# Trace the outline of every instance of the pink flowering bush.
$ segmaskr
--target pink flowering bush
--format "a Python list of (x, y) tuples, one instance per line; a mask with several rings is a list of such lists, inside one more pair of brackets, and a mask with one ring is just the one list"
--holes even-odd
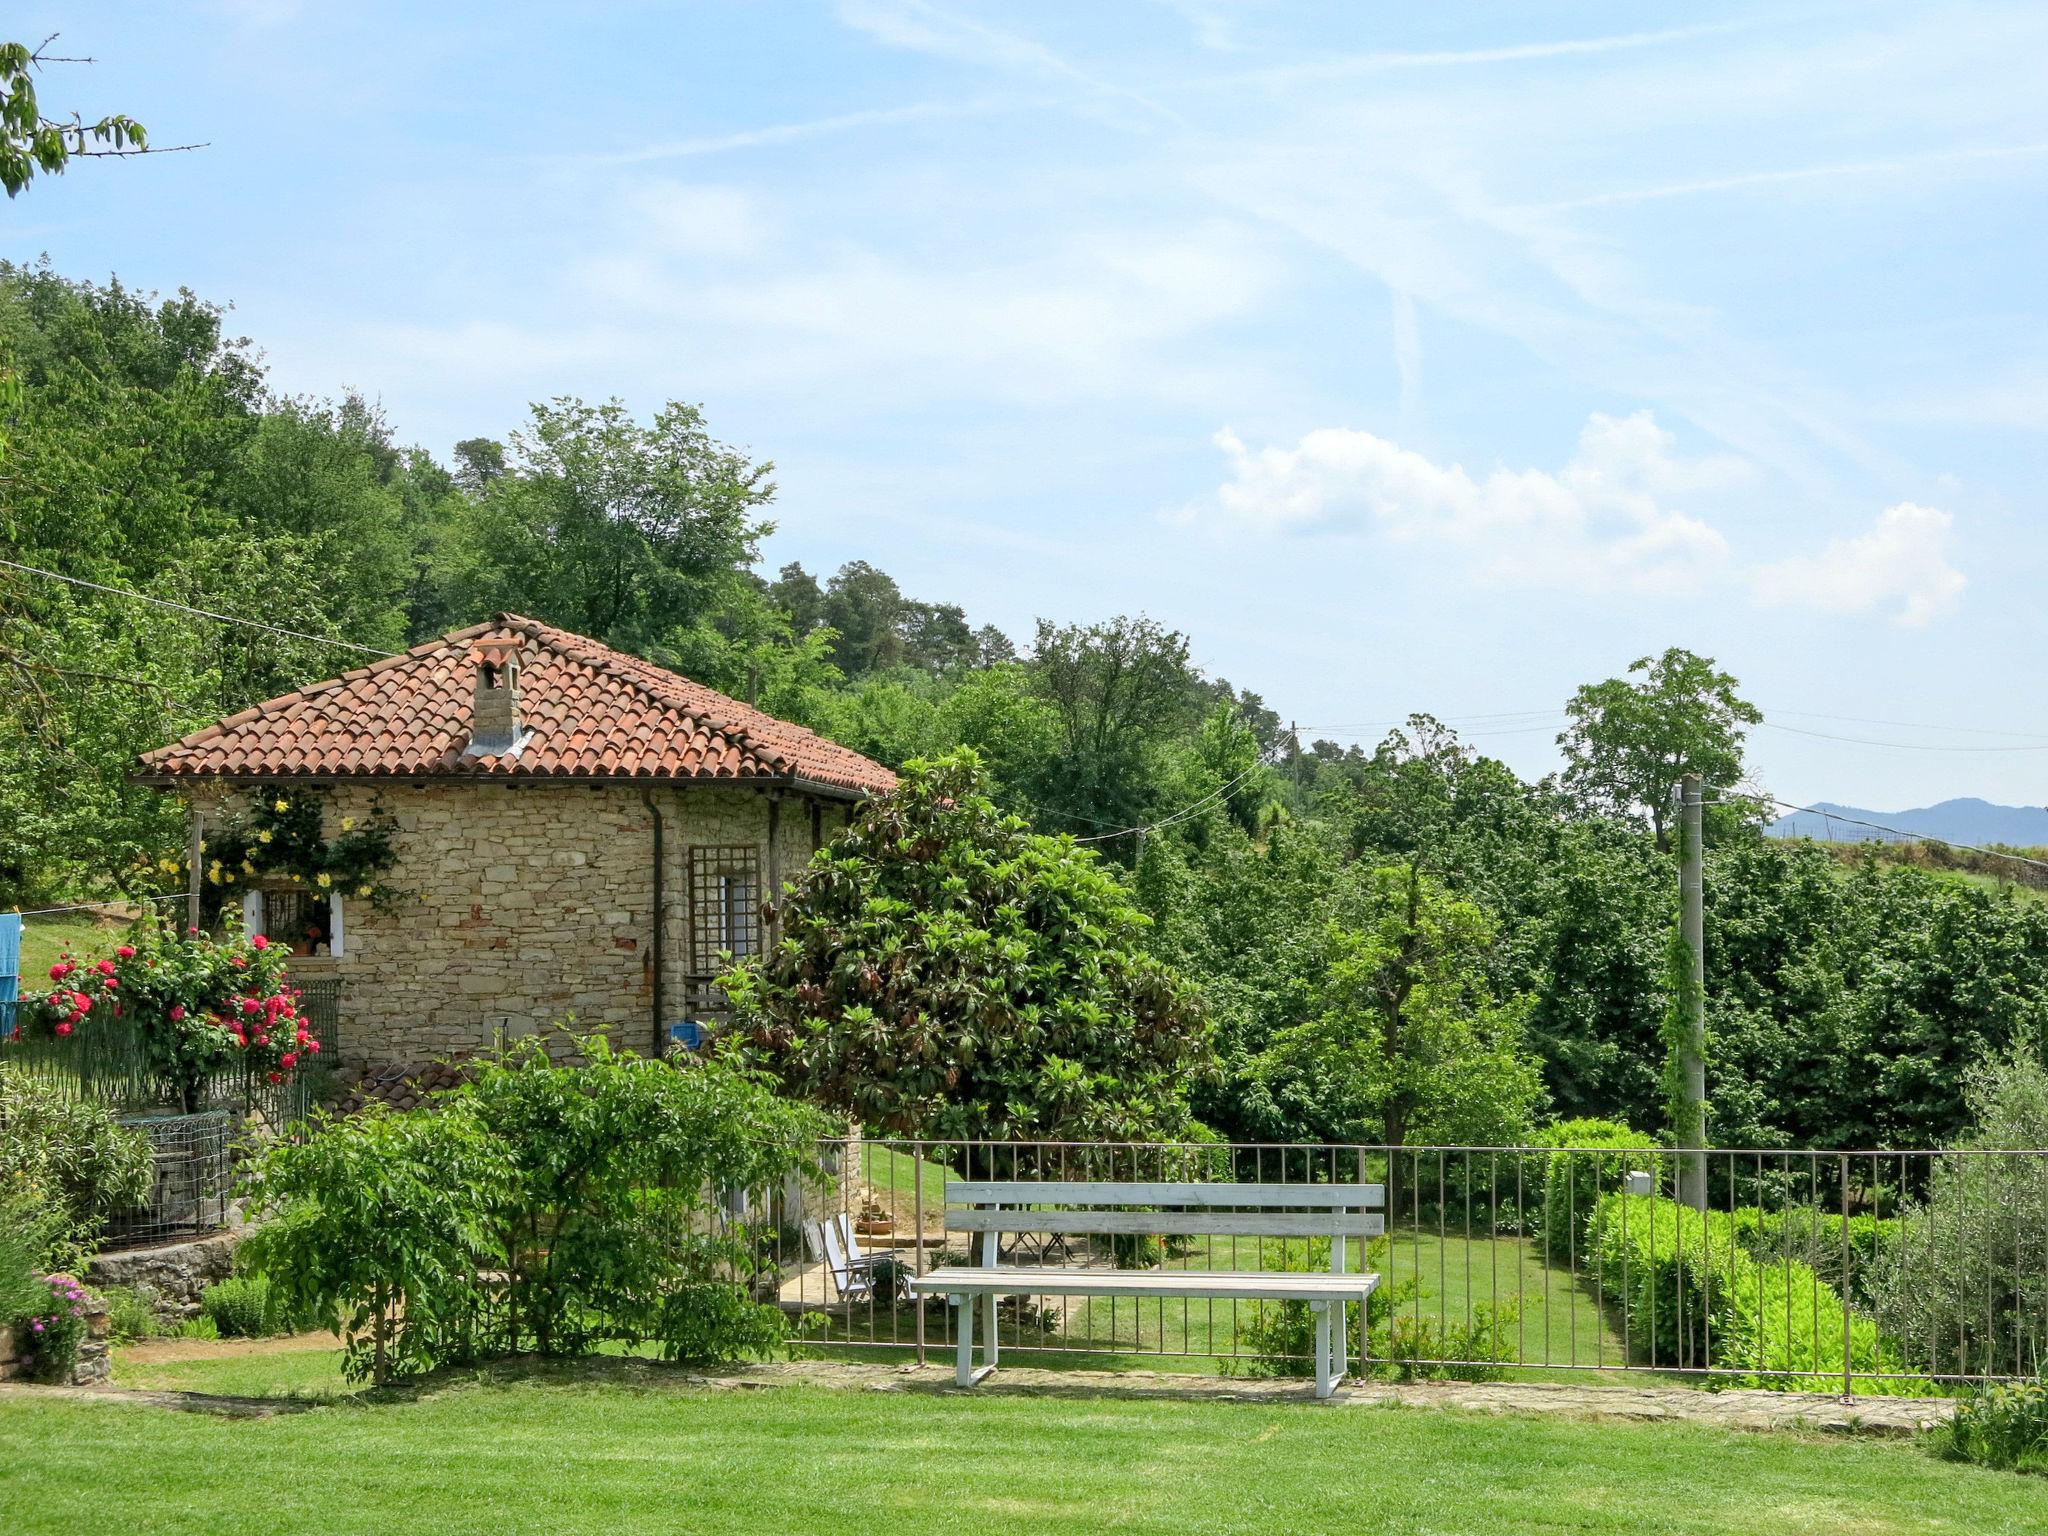
[(17, 1344), (33, 1354), (30, 1376), (43, 1382), (64, 1382), (70, 1379), (87, 1326), (87, 1294), (76, 1280), (66, 1275), (51, 1275), (44, 1282), (48, 1294), (39, 1309), (15, 1320)]
[(110, 956), (89, 962), (65, 954), (49, 969), (50, 990), (23, 1010), (17, 1030), (58, 1040), (69, 1039), (97, 1008), (139, 1025), (151, 1073), (178, 1086), (186, 1109), (195, 1108), (202, 1084), (223, 1070), (240, 1064), (274, 1083), (316, 1057), (320, 1049), (299, 1009), (299, 992), (289, 984), (284, 949), (261, 934), (245, 937), (232, 931), (223, 939), (165, 922), (147, 926)]

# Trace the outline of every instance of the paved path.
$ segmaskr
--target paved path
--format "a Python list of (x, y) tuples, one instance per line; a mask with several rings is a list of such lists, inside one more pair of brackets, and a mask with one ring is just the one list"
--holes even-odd
[[(983, 1395), (1050, 1395), (1103, 1398), (1296, 1402), (1309, 1409), (1394, 1406), (1501, 1413), (1683, 1422), (1752, 1430), (1791, 1429), (1894, 1435), (1910, 1434), (1946, 1421), (1953, 1408), (1947, 1400), (1826, 1395), (1821, 1393), (1507, 1382), (1348, 1383), (1324, 1404), (1315, 1401), (1311, 1384), (1292, 1380), (1252, 1380), (1145, 1371), (1061, 1370), (1006, 1366), (974, 1390)], [(599, 1373), (648, 1387), (664, 1383), (725, 1390), (768, 1390), (795, 1385), (945, 1395), (957, 1393), (952, 1367), (809, 1361), (765, 1363), (704, 1372), (642, 1359), (615, 1359), (551, 1364), (501, 1363), (493, 1371), (566, 1369), (591, 1378)], [(247, 1417), (318, 1408), (320, 1399), (231, 1397), (194, 1392), (91, 1387), (73, 1389), (0, 1383), (0, 1400), (54, 1395)], [(458, 1371), (439, 1381), (431, 1378), (388, 1390), (392, 1396), (431, 1395), (467, 1378)]]

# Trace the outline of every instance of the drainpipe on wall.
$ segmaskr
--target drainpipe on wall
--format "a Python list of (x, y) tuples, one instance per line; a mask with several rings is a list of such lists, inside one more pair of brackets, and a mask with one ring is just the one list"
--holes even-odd
[(650, 790), (643, 790), (641, 799), (652, 819), (652, 1004), (653, 1048), (657, 1057), (666, 1055), (665, 932), (666, 927), (664, 820)]

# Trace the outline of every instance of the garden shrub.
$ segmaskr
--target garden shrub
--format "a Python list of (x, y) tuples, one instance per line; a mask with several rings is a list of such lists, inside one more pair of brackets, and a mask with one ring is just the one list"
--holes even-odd
[[(1843, 1364), (1843, 1314), (1840, 1293), (1797, 1260), (1760, 1264), (1740, 1242), (1734, 1221), (1725, 1211), (1700, 1212), (1666, 1198), (1615, 1193), (1601, 1197), (1592, 1226), (1595, 1263), (1590, 1267), (1603, 1296), (1626, 1313), (1631, 1344), (1653, 1366), (1712, 1366), (1747, 1374), (1749, 1384), (1789, 1390), (1831, 1390), (1839, 1385)], [(1849, 1330), (1850, 1359), (1858, 1375), (1896, 1373), (1900, 1365), (1870, 1318), (1854, 1316)], [(1900, 1383), (1856, 1381), (1857, 1391), (1904, 1391)], [(1821, 1373), (1812, 1377), (1787, 1376), (1791, 1372)]]
[(33, 1351), (28, 1371), (30, 1379), (47, 1383), (69, 1382), (87, 1328), (86, 1309), (88, 1298), (81, 1284), (67, 1276), (54, 1275), (38, 1282), (36, 1299), (12, 1320), (18, 1347)]
[(124, 1286), (103, 1287), (99, 1293), (108, 1310), (110, 1338), (119, 1343), (131, 1343), (158, 1337), (168, 1331), (147, 1299), (135, 1288)]
[(53, 1085), (13, 1065), (0, 1065), (0, 1181), (13, 1181), (42, 1212), (32, 1228), (38, 1234), (35, 1261), (48, 1270), (80, 1267), (109, 1215), (144, 1202), (150, 1191), (154, 1168), (152, 1147), (145, 1133), (120, 1125), (104, 1106), (68, 1096)]
[(585, 1352), (606, 1341), (657, 1345), (669, 1359), (722, 1359), (769, 1349), (783, 1334), (781, 1313), (746, 1296), (760, 1253), (747, 1227), (719, 1210), (718, 1190), (770, 1188), (813, 1165), (821, 1116), (778, 1098), (764, 1081), (717, 1059), (655, 1060), (612, 1050), (601, 1034), (574, 1040), (584, 1065), (558, 1066), (537, 1039), (476, 1065), (471, 1080), (417, 1111), (318, 1119), (304, 1142), (275, 1144), (253, 1162), (249, 1190), (268, 1220), (243, 1247), (252, 1270), (270, 1279), (291, 1309), (340, 1309), (350, 1375), (386, 1379), (454, 1361), (530, 1349), (549, 1356)]
[[(1797, 1204), (1770, 1211), (1745, 1206), (1731, 1213), (1735, 1236), (1752, 1258), (1766, 1267), (1792, 1261), (1803, 1263), (1839, 1292), (1843, 1283), (1845, 1225), (1840, 1212), (1819, 1205)], [(1851, 1304), (1870, 1311), (1879, 1264), (1899, 1229), (1898, 1220), (1865, 1212), (1850, 1215), (1846, 1227)]]
[(2048, 1147), (2048, 1071), (2024, 1053), (1980, 1064), (1967, 1075), (1965, 1093), (1976, 1128), (1954, 1155), (1935, 1158), (1926, 1197), (1903, 1208), (1869, 1273), (1873, 1310), (1914, 1367), (1942, 1374), (2035, 1375), (2048, 1363), (2048, 1168), (2043, 1157), (2015, 1155)]
[(261, 1275), (231, 1277), (206, 1287), (198, 1300), (202, 1314), (214, 1323), (221, 1338), (273, 1337), (297, 1332), (312, 1319), (305, 1313), (293, 1313), (284, 1290)]
[(1581, 1270), (1590, 1251), (1589, 1234), (1599, 1209), (1601, 1196), (1620, 1188), (1625, 1173), (1640, 1170), (1662, 1175), (1655, 1141), (1623, 1123), (1597, 1118), (1580, 1118), (1555, 1123), (1537, 1134), (1532, 1144), (1550, 1150), (1531, 1154), (1524, 1177), (1531, 1234), (1541, 1237), (1547, 1258), (1565, 1264), (1577, 1253)]
[(1950, 1457), (2002, 1469), (2048, 1473), (2048, 1381), (2034, 1380), (1983, 1385), (1967, 1389), (1958, 1401), (1948, 1428), (1944, 1449)]

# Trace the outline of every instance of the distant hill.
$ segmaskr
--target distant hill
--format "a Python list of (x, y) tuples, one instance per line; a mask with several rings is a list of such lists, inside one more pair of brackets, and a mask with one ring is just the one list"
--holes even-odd
[(1958, 798), (1921, 808), (1889, 812), (1821, 802), (1811, 810), (1790, 813), (1767, 827), (1768, 836), (1804, 837), (1841, 842), (1899, 840), (1868, 828), (1850, 825), (1818, 813), (1881, 824), (1918, 836), (1976, 845), (2000, 844), (2019, 847), (2048, 846), (2048, 807), (1999, 805), (1975, 798)]

